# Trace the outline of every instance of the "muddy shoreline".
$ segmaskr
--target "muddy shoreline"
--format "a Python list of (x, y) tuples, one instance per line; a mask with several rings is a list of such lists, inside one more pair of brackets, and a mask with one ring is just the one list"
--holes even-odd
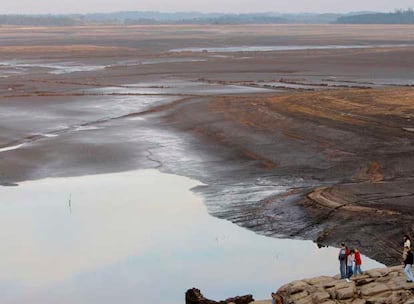
[[(412, 133), (405, 130), (414, 124), (411, 118), (414, 113), (412, 106), (414, 95), (411, 89), (398, 90), (397, 89), (340, 91), (268, 98), (264, 97), (232, 98), (214, 98), (208, 102), (192, 104), (168, 114), (166, 118), (169, 122), (173, 121), (181, 128), (220, 143), (237, 153), (252, 158), (261, 169), (259, 182), (267, 186), (289, 184), (291, 189), (279, 195), (269, 196), (255, 202), (238, 197), (219, 210), (211, 212), (216, 216), (231, 220), (240, 225), (266, 235), (311, 239), (322, 245), (335, 245), (342, 239), (352, 246), (359, 246), (368, 255), (388, 265), (399, 264), (399, 237), (406, 231), (412, 231), (412, 212), (410, 202), (413, 198), (412, 187), (413, 166), (411, 158), (414, 138)], [(207, 190), (207, 202), (219, 200), (211, 191)], [(375, 108), (366, 100), (376, 101)]]
[(315, 26), (305, 31), (302, 26), (248, 27), (182, 27), (168, 28), (155, 26), (116, 28), (64, 28), (69, 38), (65, 40), (53, 28), (33, 29), (36, 44), (19, 28), (0, 29), (1, 54), (0, 103), (1, 110), (0, 159), (0, 185), (13, 185), (22, 181), (58, 176), (72, 176), (150, 168), (195, 178), (207, 185), (194, 189), (202, 194), (210, 213), (267, 236), (310, 239), (322, 245), (335, 245), (340, 241), (359, 246), (364, 254), (388, 265), (399, 263), (400, 236), (404, 232), (413, 232), (412, 194), (414, 134), (413, 81), (414, 48), (409, 46), (361, 49), (338, 49), (219, 53), (168, 52), (177, 47), (212, 47), (279, 44), (286, 45), (392, 44), (405, 45), (413, 40), (414, 28), (407, 25), (398, 37), (394, 35), (396, 27), (376, 26), (355, 27), (343, 26)]

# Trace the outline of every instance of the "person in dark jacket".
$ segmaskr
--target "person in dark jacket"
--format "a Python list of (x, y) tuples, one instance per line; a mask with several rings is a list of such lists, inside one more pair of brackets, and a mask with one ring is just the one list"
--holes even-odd
[(413, 273), (412, 275), (411, 269), (413, 262), (413, 254), (410, 249), (408, 249), (405, 260), (404, 261), (404, 270), (407, 280), (407, 282), (413, 282), (414, 280)]
[(341, 279), (345, 279), (346, 278), (347, 268), (346, 262), (347, 264), (346, 255), (346, 248), (344, 243), (341, 243), (340, 246), (340, 250), (338, 255), (338, 259), (340, 264), (340, 271)]

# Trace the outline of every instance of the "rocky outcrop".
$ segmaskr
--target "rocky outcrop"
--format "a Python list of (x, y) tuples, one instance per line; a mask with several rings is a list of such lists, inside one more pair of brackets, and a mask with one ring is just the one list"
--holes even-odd
[(238, 304), (247, 304), (253, 302), (254, 300), (252, 295), (238, 296), (233, 298), (229, 298), (223, 301), (216, 301), (208, 299), (205, 298), (201, 293), (199, 289), (193, 288), (188, 290), (187, 291), (185, 295), (186, 303), (187, 304), (231, 304), (229, 303)]
[(280, 298), (280, 304), (360, 304), (414, 304), (414, 283), (407, 283), (404, 275), (402, 266), (396, 266), (394, 267), (377, 269), (366, 271), (363, 275), (359, 275), (352, 278), (351, 283), (336, 277), (332, 277), (324, 276), (292, 282), (281, 287), (276, 293)]

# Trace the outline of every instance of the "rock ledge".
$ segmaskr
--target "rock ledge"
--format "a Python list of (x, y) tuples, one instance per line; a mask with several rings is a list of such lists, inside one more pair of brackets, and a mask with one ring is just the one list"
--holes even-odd
[(323, 276), (310, 279), (301, 280), (292, 282), (281, 287), (277, 292), (278, 299), (277, 304), (339, 304), (343, 303), (350, 304), (414, 304), (414, 283), (407, 283), (404, 275), (402, 266), (394, 266), (396, 267), (383, 268), (366, 271), (363, 275), (354, 276), (350, 283), (338, 278), (338, 276), (334, 277)]

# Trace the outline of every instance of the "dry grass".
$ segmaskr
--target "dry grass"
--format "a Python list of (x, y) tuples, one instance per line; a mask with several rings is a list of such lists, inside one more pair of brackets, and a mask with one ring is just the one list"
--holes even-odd
[[(352, 157), (354, 148), (358, 151), (358, 147), (350, 148), (351, 143), (343, 144), (339, 135), (318, 132), (318, 126), (327, 126), (329, 130), (342, 130), (346, 132), (354, 132), (359, 136), (372, 136), (385, 139), (396, 138), (404, 139), (412, 136), (411, 128), (414, 129), (414, 90), (407, 88), (393, 88), (391, 89), (351, 89), (343, 90), (292, 94), (284, 96), (267, 97), (263, 96), (249, 97), (224, 97), (216, 98), (208, 104), (209, 111), (220, 115), (226, 121), (233, 121), (245, 129), (268, 132), (272, 134), (280, 133), (287, 139), (302, 143), (310, 143), (317, 144), (326, 153), (326, 157), (333, 160)], [(359, 179), (373, 181), (382, 181), (381, 165), (372, 162), (370, 167), (359, 171)]]
[[(410, 88), (395, 88), (390, 89), (364, 90), (347, 90), (329, 91), (314, 93), (299, 94), (274, 98), (270, 99), (270, 108), (277, 110), (282, 108), (286, 111), (292, 112), (303, 115), (343, 122), (355, 125), (364, 125), (381, 122), (377, 117), (390, 117), (406, 119), (414, 118), (414, 90)], [(390, 123), (390, 120), (383, 123)]]

